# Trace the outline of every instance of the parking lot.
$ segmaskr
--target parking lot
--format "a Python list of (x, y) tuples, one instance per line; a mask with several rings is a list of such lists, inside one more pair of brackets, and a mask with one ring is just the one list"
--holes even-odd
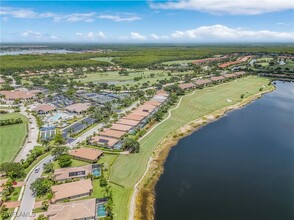
[(66, 139), (68, 139), (71, 134), (75, 134), (78, 133), (91, 125), (96, 122), (96, 119), (90, 118), (91, 117), (87, 117), (83, 119), (82, 120), (75, 123), (69, 126), (62, 130), (62, 136)]

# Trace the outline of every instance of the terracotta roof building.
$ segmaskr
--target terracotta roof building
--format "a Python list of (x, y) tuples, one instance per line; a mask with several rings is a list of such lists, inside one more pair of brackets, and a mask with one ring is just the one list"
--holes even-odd
[(129, 114), (123, 117), (123, 119), (133, 120), (141, 122), (139, 121), (142, 121), (145, 117), (145, 116), (132, 113)]
[(211, 80), (207, 79), (199, 79), (201, 80), (197, 80), (193, 82), (195, 83), (197, 87), (200, 87), (208, 85), (211, 83)]
[(77, 148), (79, 149), (74, 149), (69, 151), (69, 154), (75, 158), (81, 160), (92, 162), (95, 162), (102, 156), (103, 152), (97, 149), (89, 148)]
[(50, 220), (63, 220), (84, 219), (96, 219), (96, 199), (94, 198), (92, 199), (82, 200), (78, 201), (63, 203), (50, 205), (46, 213), (45, 212), (45, 216), (49, 217)]
[(120, 124), (127, 125), (136, 126), (141, 122), (139, 121), (132, 120), (126, 119), (120, 119), (115, 123)]
[(159, 106), (162, 104), (160, 102), (156, 101), (149, 100), (151, 101), (147, 101), (143, 104), (150, 105)]
[(99, 145), (108, 147), (113, 148), (119, 141), (118, 139), (112, 138), (101, 136), (95, 136), (90, 139), (90, 144), (95, 145)]
[(68, 183), (57, 185), (52, 186), (52, 191), (54, 195), (54, 197), (52, 200), (53, 204), (54, 203), (66, 200), (70, 200), (88, 196), (92, 193), (93, 187), (92, 183), (90, 179), (84, 179), (86, 180), (82, 180)]
[(238, 77), (246, 75), (246, 72), (242, 71), (238, 71), (240, 72), (235, 72), (235, 75)]
[(213, 76), (215, 77), (211, 77), (210, 80), (213, 82), (220, 82), (224, 80), (225, 78), (222, 76)]
[(133, 126), (128, 125), (116, 124), (117, 123), (113, 124), (110, 128), (110, 129), (115, 130), (127, 132), (131, 130)]
[(119, 139), (125, 135), (127, 133), (123, 131), (114, 130), (110, 129), (106, 129), (103, 131), (98, 133), (98, 135), (107, 137)]
[(62, 181), (74, 178), (85, 178), (87, 175), (92, 173), (92, 165), (85, 165), (87, 166), (73, 167), (57, 169), (54, 170), (54, 177), (56, 181)]
[(165, 91), (163, 90), (158, 90), (156, 93), (156, 95), (165, 96), (166, 96), (166, 97), (170, 95)]
[(80, 114), (86, 112), (91, 106), (91, 104), (89, 103), (75, 103), (77, 104), (70, 105), (66, 107), (66, 110), (70, 112), (74, 112)]
[(235, 78), (237, 76), (234, 74), (224, 74), (224, 77), (227, 79)]
[(134, 115), (145, 116), (143, 118), (149, 115), (149, 112), (148, 111), (144, 111), (141, 109), (140, 108), (140, 107), (136, 109), (129, 114), (130, 115)]
[(137, 108), (140, 109), (142, 109), (144, 111), (150, 110), (148, 111), (152, 110), (151, 111), (157, 108), (155, 107), (157, 106), (151, 105), (149, 105), (144, 103), (144, 104)]
[(191, 83), (181, 83), (183, 84), (179, 84), (179, 87), (184, 90), (189, 89), (195, 88), (196, 87), (195, 84)]
[(241, 57), (234, 61), (228, 62), (221, 64), (217, 65), (221, 68), (225, 68), (233, 65), (239, 64), (243, 62), (246, 62), (249, 58), (250, 60), (251, 56), (243, 56), (245, 57)]
[(45, 104), (37, 106), (34, 110), (35, 111), (39, 114), (46, 114), (52, 111), (56, 110), (56, 107), (52, 105), (48, 104)]
[(4, 95), (4, 96), (6, 100), (10, 100), (12, 101), (17, 99), (24, 100), (28, 100), (33, 99), (35, 98), (37, 93), (36, 93), (33, 91), (16, 90), (2, 90), (4, 91), (0, 91), (0, 94)]

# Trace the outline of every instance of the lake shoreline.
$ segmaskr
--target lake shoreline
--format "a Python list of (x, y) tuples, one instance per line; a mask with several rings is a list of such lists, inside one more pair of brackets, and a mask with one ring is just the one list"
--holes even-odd
[(271, 89), (257, 93), (235, 104), (222, 108), (202, 117), (195, 120), (191, 121), (185, 125), (173, 132), (162, 141), (156, 148), (149, 160), (144, 174), (134, 187), (134, 191), (132, 195), (130, 207), (131, 207), (131, 210), (135, 210), (133, 214), (131, 211), (130, 219), (154, 219), (154, 209), (155, 193), (154, 188), (156, 184), (164, 170), (164, 164), (172, 147), (176, 145), (178, 141), (196, 131), (209, 123), (216, 121), (230, 112), (244, 107), (258, 99), (262, 97), (264, 94), (269, 93), (275, 90), (275, 85)]

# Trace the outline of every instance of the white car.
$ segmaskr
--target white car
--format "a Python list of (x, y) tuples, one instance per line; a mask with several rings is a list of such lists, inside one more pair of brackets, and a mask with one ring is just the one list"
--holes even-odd
[(38, 173), (40, 169), (38, 166), (35, 170), (35, 173)]

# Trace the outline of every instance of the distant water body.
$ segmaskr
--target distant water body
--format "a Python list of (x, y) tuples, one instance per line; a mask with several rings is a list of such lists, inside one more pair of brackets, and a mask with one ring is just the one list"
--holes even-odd
[(155, 220), (177, 220), (181, 219), (194, 220), (294, 220), (294, 83), (276, 81), (277, 89), (242, 109), (234, 111), (217, 121), (206, 126), (181, 140), (170, 152), (164, 167), (164, 172), (156, 186)]
[(0, 52), (0, 56), (7, 55), (13, 55), (30, 54), (44, 54), (48, 53), (53, 54), (57, 54), (72, 53), (72, 51), (64, 50), (65, 49), (57, 50), (49, 50), (41, 49), (37, 49), (35, 50), (22, 50), (10, 51)]

